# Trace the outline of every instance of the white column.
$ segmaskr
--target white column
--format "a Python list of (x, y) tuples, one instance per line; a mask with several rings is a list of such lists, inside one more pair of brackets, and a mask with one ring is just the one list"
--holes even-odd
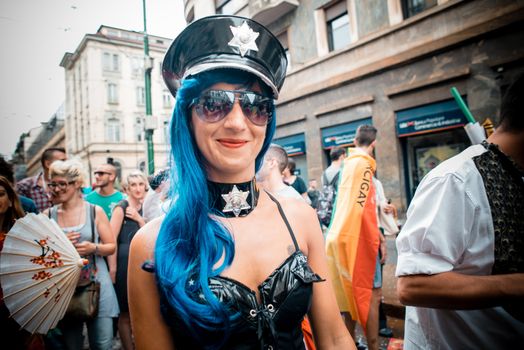
[(196, 0), (194, 3), (194, 10), (195, 20), (203, 17), (216, 14), (215, 1), (213, 0)]
[(321, 8), (314, 11), (315, 29), (316, 34), (317, 52), (319, 57), (323, 56), (329, 53), (328, 41), (327, 32), (325, 12), (323, 8)]
[(350, 42), (352, 43), (356, 42), (359, 38), (358, 29), (358, 22), (357, 24), (358, 19), (356, 13), (356, 5), (355, 0), (347, 0), (348, 16), (349, 20), (350, 32)]
[(402, 10), (400, 0), (388, 0), (388, 8), (389, 22), (391, 26), (395, 25), (401, 22), (402, 22), (403, 18)]

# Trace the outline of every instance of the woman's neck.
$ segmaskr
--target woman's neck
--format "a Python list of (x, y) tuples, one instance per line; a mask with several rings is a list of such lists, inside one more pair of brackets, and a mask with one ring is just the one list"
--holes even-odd
[(130, 195), (127, 199), (129, 205), (137, 209), (140, 208), (141, 204), (141, 199), (136, 198), (131, 196)]
[(76, 193), (78, 194), (73, 195), (70, 199), (62, 203), (62, 210), (63, 210), (67, 211), (78, 207), (82, 205), (83, 203), (83, 199), (82, 199), (80, 194)]
[(235, 170), (231, 169), (230, 171), (218, 170), (207, 166), (206, 172), (206, 176), (208, 180), (213, 182), (225, 184), (231, 184), (248, 182), (252, 180), (255, 176), (255, 163), (248, 165), (242, 170)]
[(223, 176), (217, 176), (212, 174), (208, 174), (208, 180), (212, 182), (226, 184), (227, 184), (243, 183), (251, 181), (255, 176), (254, 172), (246, 175), (241, 175), (233, 174), (230, 176), (225, 175)]
[(213, 212), (222, 216), (231, 217), (245, 216), (255, 209), (258, 201), (259, 191), (254, 177), (249, 181), (245, 182), (227, 183), (220, 183), (208, 180), (207, 183), (209, 194), (209, 205)]

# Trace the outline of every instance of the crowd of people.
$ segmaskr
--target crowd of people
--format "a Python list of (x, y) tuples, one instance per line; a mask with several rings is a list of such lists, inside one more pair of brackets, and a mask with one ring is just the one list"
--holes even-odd
[[(143, 213), (144, 199), (149, 188), (149, 182), (163, 187), (168, 178), (159, 175), (148, 178), (138, 170), (129, 173), (122, 182), (121, 191), (115, 188), (117, 174), (115, 166), (110, 163), (99, 165), (94, 172), (95, 181), (90, 187), (87, 183), (85, 171), (81, 163), (74, 159), (67, 160), (65, 149), (59, 148), (50, 148), (42, 152), (42, 171), (38, 175), (15, 182), (12, 164), (0, 156), (0, 221), (1, 243), (16, 220), (28, 213), (42, 213), (55, 221), (74, 245), (80, 255), (88, 258), (90, 262), (82, 271), (79, 282), (79, 286), (85, 280), (95, 279), (101, 283), (99, 307), (96, 319), (85, 323), (72, 320), (64, 320), (46, 336), (32, 335), (20, 329), (14, 320), (9, 318), (9, 312), (3, 303), (1, 307), (2, 330), (10, 332), (13, 336), (11, 344), (17, 349), (82, 349), (84, 344), (84, 325), (87, 329), (88, 341), (91, 349), (112, 349), (115, 327), (118, 331), (123, 349), (134, 349), (127, 299), (127, 268), (129, 245), (134, 235), (146, 222)], [(162, 194), (147, 203), (154, 216), (163, 215), (155, 208), (160, 205), (166, 192), (164, 187)]]
[[(333, 147), (328, 165), (319, 181), (311, 178), (308, 185), (296, 172), (296, 165), (281, 146), (272, 143), (277, 117), (274, 103), (284, 82), (287, 61), (285, 51), (268, 29), (253, 20), (232, 16), (213, 16), (194, 21), (172, 43), (163, 62), (163, 78), (177, 101), (170, 128), (172, 167), (148, 178), (138, 170), (124, 175), (121, 189), (116, 189), (117, 171), (111, 162), (96, 166), (93, 185), (86, 186), (86, 174), (79, 161), (67, 158), (64, 148), (49, 148), (42, 153), (42, 173), (16, 182), (10, 164), (0, 157), (0, 246), (15, 221), (29, 212), (43, 213), (59, 225), (81, 255), (89, 259), (78, 282), (95, 278), (101, 285), (97, 318), (86, 322), (64, 320), (46, 336), (32, 335), (18, 329), (4, 304), (0, 305), (1, 328), (11, 332), (20, 349), (82, 349), (86, 329), (90, 349), (111, 349), (116, 329), (123, 349), (316, 349), (379, 349), (379, 334), (392, 335), (381, 321), (382, 267), (387, 258), (386, 235), (397, 235), (396, 207), (391, 204), (375, 174), (377, 165), (374, 158), (379, 132), (373, 125), (360, 125), (352, 147)], [(397, 269), (399, 298), (406, 306), (405, 349), (505, 349), (524, 341), (524, 239), (521, 231), (524, 226), (524, 126), (521, 119), (523, 82), (522, 77), (509, 88), (502, 103), (501, 126), (482, 144), (473, 146), (434, 169), (421, 182), (407, 213), (407, 220), (396, 242), (399, 255)], [(357, 322), (366, 336), (366, 346), (354, 341)], [(208, 39), (206, 45), (193, 38), (197, 34)]]

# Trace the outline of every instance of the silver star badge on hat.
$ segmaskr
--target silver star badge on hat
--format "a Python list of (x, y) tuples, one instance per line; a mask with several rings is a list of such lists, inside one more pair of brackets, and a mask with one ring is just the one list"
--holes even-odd
[(250, 209), (251, 207), (247, 202), (247, 198), (249, 194), (249, 191), (240, 191), (235, 184), (232, 190), (227, 194), (222, 194), (223, 199), (226, 201), (226, 205), (222, 211), (225, 213), (229, 212), (233, 212), (233, 213), (237, 218), (241, 211), (245, 209)]
[(234, 36), (228, 44), (229, 46), (238, 48), (242, 57), (250, 50), (259, 51), (255, 41), (259, 35), (259, 33), (252, 30), (249, 26), (245, 20), (240, 26), (236, 27), (230, 26), (230, 28)]

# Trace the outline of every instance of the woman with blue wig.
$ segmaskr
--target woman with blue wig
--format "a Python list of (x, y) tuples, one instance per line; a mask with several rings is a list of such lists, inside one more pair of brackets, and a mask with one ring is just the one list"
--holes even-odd
[(130, 311), (137, 349), (305, 349), (301, 324), (305, 316), (309, 316), (317, 347), (323, 349), (351, 349), (354, 344), (342, 321), (328, 275), (323, 238), (315, 212), (306, 204), (293, 199), (278, 199), (259, 189), (255, 181), (255, 173), (260, 167), (275, 131), (276, 123), (274, 102), (284, 81), (287, 64), (285, 52), (279, 42), (265, 27), (247, 18), (220, 15), (203, 18), (192, 23), (178, 36), (169, 49), (163, 62), (163, 78), (177, 100), (170, 128), (173, 165), (171, 177), (171, 195), (177, 196), (165, 217), (153, 220), (140, 230), (131, 243), (128, 278)]

